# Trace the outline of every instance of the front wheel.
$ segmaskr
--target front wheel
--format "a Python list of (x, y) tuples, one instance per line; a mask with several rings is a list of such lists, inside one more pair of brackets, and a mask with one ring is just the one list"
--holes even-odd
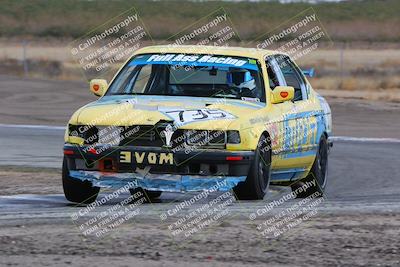
[[(299, 198), (305, 198), (315, 194), (319, 197), (323, 196), (325, 191), (327, 180), (328, 155), (328, 142), (326, 136), (322, 134), (319, 144), (318, 149), (315, 160), (309, 174), (308, 173), (307, 177), (297, 182), (291, 186), (293, 192), (297, 192), (296, 197)], [(298, 190), (305, 185), (309, 185), (306, 190)]]
[(157, 199), (161, 196), (162, 192), (160, 191), (152, 191), (146, 190), (142, 188), (139, 187), (139, 188), (130, 189), (130, 191), (131, 195), (135, 195), (135, 194), (140, 192), (140, 196), (142, 196), (146, 198), (146, 201), (150, 202)]
[(92, 186), (91, 182), (85, 180), (84, 182), (69, 176), (69, 171), (67, 161), (65, 157), (63, 161), (62, 172), (62, 179), (64, 194), (67, 200), (76, 203), (89, 204), (95, 201), (98, 195), (100, 188)]
[(245, 182), (240, 183), (233, 189), (237, 199), (242, 200), (259, 200), (263, 199), (268, 190), (269, 186), (270, 179), (271, 173), (271, 149), (268, 143), (266, 138), (262, 136), (258, 144), (257, 148), (255, 152), (255, 157), (250, 167), (248, 175)]

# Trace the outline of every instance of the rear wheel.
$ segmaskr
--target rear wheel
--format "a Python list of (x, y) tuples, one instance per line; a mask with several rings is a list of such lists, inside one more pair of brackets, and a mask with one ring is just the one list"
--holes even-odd
[(258, 144), (257, 148), (255, 152), (255, 157), (250, 167), (248, 175), (245, 182), (241, 182), (233, 189), (237, 199), (242, 200), (258, 200), (263, 199), (268, 190), (269, 186), (270, 179), (271, 173), (271, 151), (270, 146), (267, 142), (266, 138), (262, 136)]
[(100, 188), (98, 187), (93, 187), (91, 182), (85, 180), (84, 182), (69, 176), (69, 171), (67, 161), (65, 157), (63, 161), (62, 172), (62, 179), (64, 194), (67, 200), (72, 202), (77, 203), (89, 204), (95, 201), (98, 195)]
[[(320, 140), (316, 157), (312, 167), (307, 177), (303, 179), (291, 186), (292, 187), (292, 191), (297, 192), (297, 198), (305, 198), (314, 194), (318, 192), (318, 196), (322, 197), (324, 193), (327, 181), (328, 154), (328, 142), (326, 136), (323, 134)], [(310, 185), (306, 190), (299, 190), (299, 188), (305, 185), (305, 184)]]

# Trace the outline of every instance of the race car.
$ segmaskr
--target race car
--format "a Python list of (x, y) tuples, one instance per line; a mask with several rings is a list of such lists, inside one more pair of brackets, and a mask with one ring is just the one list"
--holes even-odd
[(316, 193), (323, 195), (327, 181), (328, 154), (331, 144), (332, 123), (330, 107), (324, 98), (314, 91), (304, 74), (288, 55), (281, 52), (246, 48), (194, 46), (166, 46), (147, 46), (136, 51), (119, 70), (110, 83), (102, 79), (90, 80), (90, 89), (99, 99), (82, 107), (73, 114), (66, 128), (62, 177), (65, 196), (69, 201), (77, 203), (90, 203), (96, 200), (100, 188), (129, 188), (130, 192), (142, 191), (150, 199), (159, 197), (162, 192), (232, 191), (239, 200), (259, 200), (265, 197), (270, 184), (291, 186), (297, 197), (306, 197)]

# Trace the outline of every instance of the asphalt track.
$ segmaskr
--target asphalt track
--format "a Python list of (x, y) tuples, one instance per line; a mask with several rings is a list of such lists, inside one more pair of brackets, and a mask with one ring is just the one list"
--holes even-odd
[[(200, 266), (267, 266), (293, 267), (299, 266), (400, 266), (400, 261), (398, 257), (400, 220), (400, 164), (400, 139), (388, 138), (370, 138), (336, 137), (329, 159), (329, 177), (325, 197), (318, 203), (314, 210), (308, 208), (298, 199), (289, 199), (266, 213), (258, 214), (274, 201), (278, 201), (292, 192), (289, 187), (272, 187), (264, 199), (259, 201), (234, 201), (223, 209), (226, 215), (213, 224), (188, 237), (180, 235), (175, 237), (169, 227), (218, 198), (217, 192), (163, 220), (162, 215), (177, 208), (194, 197), (193, 193), (180, 194), (174, 193), (164, 193), (158, 202), (139, 205), (133, 218), (117, 226), (107, 225), (100, 230), (111, 229), (100, 238), (85, 234), (84, 227), (104, 213), (111, 219), (117, 213), (113, 209), (129, 197), (129, 193), (124, 193), (87, 213), (77, 217), (86, 207), (69, 203), (62, 194), (27, 194), (0, 196), (0, 265), (25, 266), (91, 266), (99, 264), (117, 266)], [(49, 127), (0, 125), (0, 145), (4, 153), (0, 153), (0, 164), (60, 168), (62, 159), (63, 127)], [(287, 219), (303, 210), (314, 212), (311, 218), (298, 221), (302, 214), (272, 231), (267, 239), (258, 228), (270, 220), (274, 220), (290, 209)], [(111, 193), (103, 191), (97, 199), (104, 199)], [(54, 174), (54, 185), (60, 184), (60, 176)], [(200, 223), (189, 229), (199, 229)], [(282, 231), (282, 236), (274, 236), (278, 231)], [(216, 215), (223, 214), (221, 209)]]
[[(400, 166), (399, 162), (400, 154), (400, 140), (392, 138), (368, 138), (334, 137), (334, 144), (329, 157), (329, 177), (326, 195), (327, 199), (334, 201), (368, 201), (372, 203), (381, 201), (400, 202)], [(64, 127), (27, 125), (23, 126), (6, 125), (2, 124), (0, 128), (0, 141), (2, 150), (8, 153), (0, 153), (0, 164), (5, 165), (19, 165), (35, 167), (42, 167), (61, 168)], [(34, 195), (28, 197), (16, 196), (14, 204), (22, 203), (25, 208), (27, 202), (32, 201), (34, 205), (41, 204), (52, 205), (67, 204), (62, 196), (45, 196), (41, 195), (36, 197)], [(0, 205), (9, 203), (10, 197), (6, 198), (0, 197)], [(179, 194), (164, 194), (164, 198), (179, 198)]]

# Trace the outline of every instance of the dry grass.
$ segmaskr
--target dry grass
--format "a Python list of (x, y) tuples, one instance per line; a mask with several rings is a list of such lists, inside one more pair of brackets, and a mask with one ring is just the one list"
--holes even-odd
[[(380, 65), (380, 67), (385, 69), (390, 68), (398, 68), (400, 65), (400, 60), (397, 56), (397, 59), (395, 54), (391, 54), (392, 57), (394, 57), (394, 58), (390, 58), (383, 61)], [(398, 50), (395, 51), (398, 52)]]
[(229, 15), (242, 40), (249, 41), (272, 30), (288, 19), (292, 18), (308, 8), (313, 7), (321, 21), (334, 41), (398, 41), (400, 34), (398, 10), (400, 9), (400, 2), (396, 0), (380, 0), (348, 1), (340, 3), (321, 3), (317, 5), (306, 3), (298, 3), (282, 4), (277, 1), (260, 2), (236, 1), (209, 1), (205, 4), (201, 1), (148, 1), (142, 0), (132, 1), (126, 0), (112, 1), (102, 0), (92, 1), (70, 0), (59, 0), (55, 1), (39, 0), (34, 1), (28, 0), (2, 0), (0, 7), (0, 36), (68, 37), (76, 38), (83, 35), (103, 22), (123, 12), (135, 7), (155, 40), (164, 40), (219, 8), (223, 7)]
[(375, 91), (356, 90), (352, 91), (338, 90), (330, 90), (322, 89), (317, 91), (322, 95), (329, 98), (352, 99), (360, 99), (372, 101), (378, 101), (389, 102), (400, 103), (400, 89), (375, 90)]
[(312, 84), (315, 88), (333, 90), (344, 90), (348, 91), (361, 90), (369, 90), (373, 91), (377, 90), (400, 89), (400, 77), (394, 76), (390, 76), (382, 78), (374, 77), (353, 77), (343, 78), (336, 76), (331, 76), (327, 77), (315, 78), (309, 79)]
[[(314, 88), (326, 90), (355, 91), (368, 91), (375, 92), (381, 90), (386, 91), (400, 89), (400, 50), (392, 49), (346, 49), (342, 50), (336, 49), (319, 49), (298, 60), (298, 64), (302, 67), (307, 68), (312, 67), (316, 67), (316, 78), (309, 78)], [(62, 80), (81, 80), (85, 78), (79, 66), (72, 58), (69, 54), (69, 49), (65, 44), (59, 43), (51, 43), (31, 42), (27, 48), (27, 56), (29, 60), (29, 76), (33, 77), (59, 79)], [(0, 42), (0, 70), (2, 74), (23, 75), (22, 54), (22, 48), (21, 44), (4, 40)], [(119, 66), (118, 64), (114, 66), (114, 71), (109, 72), (104, 78), (110, 79)], [(387, 99), (392, 98), (388, 94)]]

